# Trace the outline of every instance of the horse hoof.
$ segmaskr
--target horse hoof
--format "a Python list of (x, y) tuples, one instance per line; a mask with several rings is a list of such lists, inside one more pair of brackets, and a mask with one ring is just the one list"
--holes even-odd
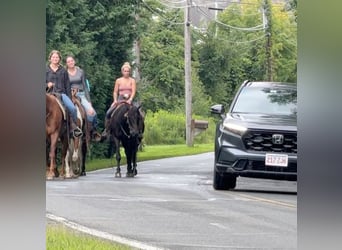
[(86, 176), (86, 172), (81, 172), (80, 176)]
[(126, 176), (127, 177), (134, 177), (134, 174), (130, 172), (131, 173), (127, 173)]
[(116, 173), (115, 176), (117, 178), (121, 178), (121, 173)]

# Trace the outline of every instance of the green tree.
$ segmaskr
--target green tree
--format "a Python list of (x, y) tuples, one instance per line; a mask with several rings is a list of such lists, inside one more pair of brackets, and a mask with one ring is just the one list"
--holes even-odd
[[(297, 28), (294, 17), (294, 11), (287, 9), (285, 3), (281, 3), (273, 4), (269, 1), (265, 2), (260, 0), (243, 0), (238, 3), (232, 4), (219, 15), (219, 24), (211, 23), (205, 36), (201, 48), (199, 48), (200, 54), (200, 68), (199, 73), (200, 79), (210, 91), (212, 98), (219, 102), (228, 104), (231, 100), (232, 95), (238, 85), (245, 80), (267, 80), (267, 70), (272, 73), (272, 79), (275, 81), (285, 81), (296, 82), (296, 63), (297, 59), (296, 52)], [(269, 3), (270, 7), (270, 12), (265, 11), (264, 3)], [(265, 18), (269, 12), (269, 20), (265, 23)], [(266, 50), (269, 45), (270, 51)]]
[[(119, 76), (121, 65), (126, 61), (132, 61), (132, 53), (131, 51), (134, 39), (138, 36), (135, 14), (137, 11), (137, 0), (115, 1), (100, 0), (96, 1), (88, 0), (48, 0), (46, 10), (46, 49), (48, 54), (50, 50), (55, 49), (60, 50), (64, 57), (68, 54), (73, 54), (77, 61), (78, 65), (84, 69), (91, 84), (91, 96), (92, 102), (98, 114), (99, 128), (103, 128), (104, 115), (112, 100), (112, 95), (114, 80)], [(104, 145), (99, 144), (95, 144), (93, 152), (95, 156), (102, 153)]]
[[(140, 13), (145, 17), (140, 20), (145, 23), (148, 28), (141, 36), (141, 42), (142, 46), (141, 51), (141, 69), (142, 75), (141, 88), (141, 97), (144, 103), (145, 108), (154, 112), (158, 110), (177, 111), (184, 113), (185, 107), (185, 92), (184, 87), (185, 83), (184, 76), (184, 38), (183, 11), (176, 9), (167, 9), (156, 1), (147, 1), (141, 5), (142, 9)], [(193, 105), (193, 114), (207, 114), (210, 98), (205, 94), (204, 87), (198, 77), (198, 67), (196, 50), (194, 48), (193, 53), (192, 64)], [(196, 42), (196, 36), (192, 41)]]

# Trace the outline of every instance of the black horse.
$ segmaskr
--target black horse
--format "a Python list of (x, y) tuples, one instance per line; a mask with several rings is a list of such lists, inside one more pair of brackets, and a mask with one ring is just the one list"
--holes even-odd
[(136, 164), (138, 147), (142, 140), (144, 131), (144, 118), (141, 110), (141, 106), (130, 105), (130, 104), (124, 102), (117, 105), (111, 116), (109, 126), (110, 140), (113, 144), (117, 163), (117, 167), (115, 177), (121, 177), (120, 160), (121, 162), (120, 143), (123, 147), (125, 152), (127, 164), (127, 177), (134, 177), (137, 173), (137, 162)]

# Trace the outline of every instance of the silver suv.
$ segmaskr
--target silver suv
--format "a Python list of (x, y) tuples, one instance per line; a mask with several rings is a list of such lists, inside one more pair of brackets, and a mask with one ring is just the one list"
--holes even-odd
[(238, 90), (226, 114), (223, 104), (217, 104), (211, 107), (211, 112), (215, 114), (219, 114), (222, 118), (217, 125), (215, 139), (215, 155), (213, 185), (214, 189), (221, 190), (234, 189), (236, 186), (236, 180), (238, 176), (296, 181), (297, 179), (297, 89), (296, 84), (292, 83), (270, 82), (255, 82), (245, 81)]

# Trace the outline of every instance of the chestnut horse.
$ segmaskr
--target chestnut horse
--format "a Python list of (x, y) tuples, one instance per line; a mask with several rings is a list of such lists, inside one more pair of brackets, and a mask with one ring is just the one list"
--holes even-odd
[(58, 140), (59, 138), (62, 144), (61, 159), (62, 165), (61, 176), (65, 175), (64, 174), (65, 164), (65, 157), (67, 152), (68, 146), (68, 137), (66, 122), (62, 109), (58, 103), (57, 97), (52, 94), (46, 93), (46, 151), (47, 165), (46, 178), (49, 180), (59, 176), (60, 174), (57, 169), (56, 156)]
[(120, 145), (121, 143), (125, 152), (127, 164), (127, 172), (126, 177), (134, 177), (137, 173), (137, 166), (136, 162), (137, 158), (137, 152), (143, 136), (144, 130), (144, 118), (141, 112), (141, 106), (137, 107), (124, 102), (119, 104), (114, 110), (111, 116), (109, 125), (110, 139), (114, 144), (117, 164), (116, 172), (114, 177), (121, 177), (120, 160), (121, 162)]

